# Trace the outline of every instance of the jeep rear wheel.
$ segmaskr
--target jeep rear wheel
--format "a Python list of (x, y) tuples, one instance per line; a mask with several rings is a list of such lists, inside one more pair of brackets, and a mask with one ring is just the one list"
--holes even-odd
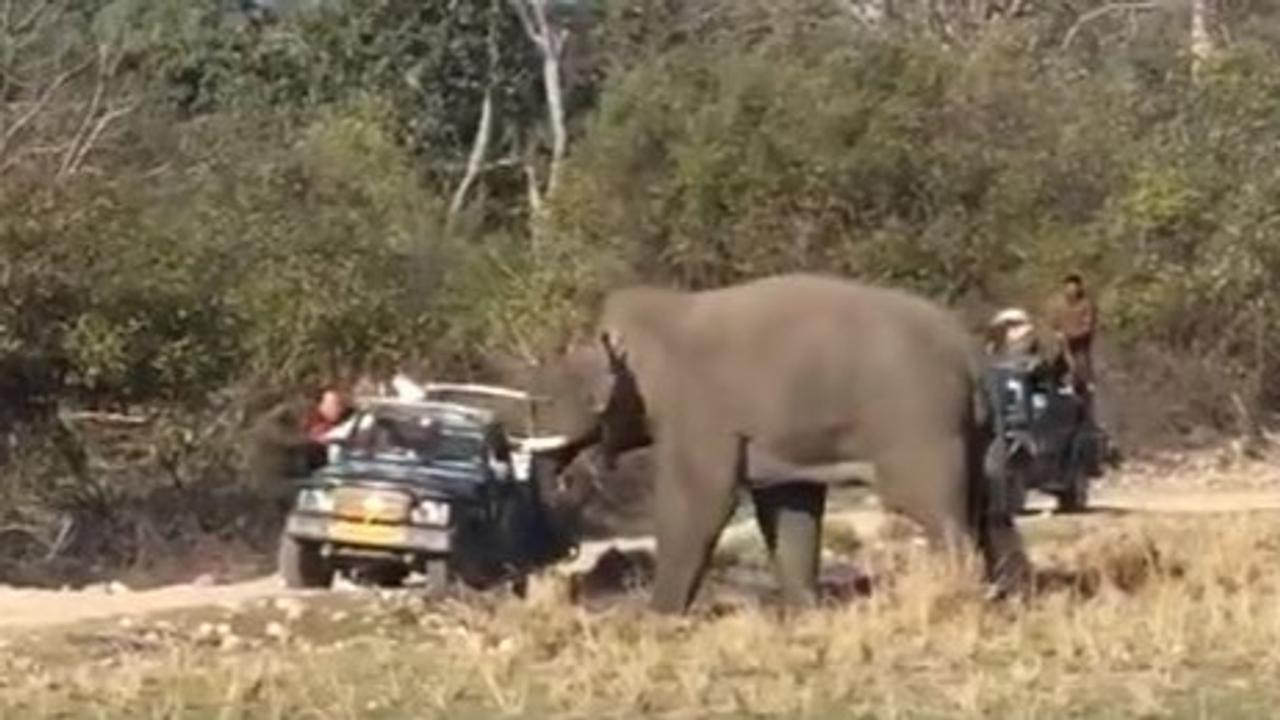
[(1027, 484), (1021, 458), (1010, 457), (1007, 442), (1003, 439), (996, 439), (989, 444), (984, 457), (983, 472), (991, 490), (1004, 496), (1004, 507), (1010, 516), (1016, 516), (1025, 511)]
[(1012, 516), (1018, 516), (1026, 513), (1027, 488), (1026, 473), (1023, 467), (1015, 465), (1008, 474), (1007, 486), (1009, 511)]
[(333, 565), (321, 555), (318, 544), (295, 539), (287, 534), (282, 534), (278, 550), (278, 568), (288, 588), (326, 588), (331, 585), (334, 574)]
[(1058, 512), (1065, 514), (1082, 513), (1088, 508), (1088, 478), (1081, 473), (1076, 473), (1067, 488), (1058, 494)]
[(1071, 451), (1065, 471), (1067, 477), (1064, 488), (1056, 494), (1058, 499), (1058, 512), (1068, 514), (1084, 512), (1088, 507), (1090, 477), (1085, 466), (1088, 448), (1086, 439), (1078, 435), (1072, 442)]

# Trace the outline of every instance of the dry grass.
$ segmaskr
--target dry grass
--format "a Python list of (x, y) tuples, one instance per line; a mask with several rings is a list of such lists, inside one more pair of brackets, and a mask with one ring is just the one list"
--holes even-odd
[(0, 717), (261, 718), (448, 717), (974, 717), (1270, 717), (1280, 695), (1273, 681), (1280, 673), (1280, 517), (1257, 515), (1057, 520), (1043, 532), (1031, 531), (1045, 587), (1026, 609), (988, 605), (974, 581), (941, 568), (908, 542), (864, 548), (860, 557), (879, 581), (869, 598), (785, 618), (767, 606), (751, 602), (677, 621), (649, 616), (637, 597), (595, 613), (565, 604), (562, 580), (538, 582), (530, 598), (441, 604), (406, 595), (342, 598), (179, 615), (128, 628), (106, 624), (12, 639), (0, 662)]

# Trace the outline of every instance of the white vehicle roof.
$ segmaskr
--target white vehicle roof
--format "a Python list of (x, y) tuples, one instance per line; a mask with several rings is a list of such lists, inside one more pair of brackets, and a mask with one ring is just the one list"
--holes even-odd
[(464, 416), (476, 422), (489, 422), (495, 419), (494, 413), (488, 409), (457, 403), (428, 400), (407, 399), (394, 397), (370, 396), (357, 398), (356, 404), (359, 409), (367, 411), (380, 407), (394, 407), (420, 411), (425, 415), (446, 415), (450, 414)]
[(517, 400), (538, 400), (542, 399), (522, 390), (501, 386), (483, 384), (465, 383), (432, 382), (423, 385), (428, 395), (434, 392), (445, 392), (466, 393), (499, 397)]

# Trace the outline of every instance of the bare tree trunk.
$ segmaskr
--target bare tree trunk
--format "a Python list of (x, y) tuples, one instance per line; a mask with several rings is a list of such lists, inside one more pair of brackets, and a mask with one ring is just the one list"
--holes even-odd
[(544, 54), (543, 78), (548, 107), (549, 120), (552, 132), (552, 156), (548, 174), (546, 195), (554, 195), (558, 184), (561, 164), (567, 149), (567, 133), (564, 113), (560, 66), (560, 54), (558, 50)]
[(492, 88), (486, 88), (475, 137), (464, 176), (453, 196), (448, 212), (448, 224), (451, 228), (465, 204), (468, 193), (482, 172), (492, 134), (493, 98)]
[(549, 16), (548, 0), (509, 0), (527, 35), (538, 49), (543, 61), (543, 83), (552, 138), (552, 155), (545, 189), (536, 193), (541, 200), (554, 194), (558, 184), (562, 162), (567, 150), (567, 133), (564, 110), (561, 65), (562, 54), (568, 31), (554, 26)]
[(1191, 21), (1190, 36), (1191, 68), (1193, 78), (1199, 77), (1205, 64), (1217, 52), (1217, 46), (1213, 34), (1213, 29), (1216, 24), (1216, 0), (1191, 0)]
[(458, 215), (462, 211), (471, 188), (484, 170), (493, 132), (494, 90), (499, 69), (499, 57), (497, 33), (498, 14), (499, 10), (498, 0), (492, 1), (488, 18), (487, 41), (488, 75), (475, 136), (465, 173), (451, 201), (446, 220), (446, 229), (452, 230)]

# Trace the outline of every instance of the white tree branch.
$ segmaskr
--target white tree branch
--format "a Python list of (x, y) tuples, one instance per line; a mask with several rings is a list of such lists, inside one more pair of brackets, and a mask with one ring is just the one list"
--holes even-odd
[[(512, 7), (529, 39), (541, 48), (543, 40), (541, 35), (530, 12), (530, 8), (526, 4), (526, 0), (509, 0), (509, 5)], [(533, 2), (537, 2), (537, 0), (529, 0)]]
[(1060, 51), (1067, 51), (1078, 34), (1084, 26), (1101, 18), (1116, 12), (1133, 11), (1142, 11), (1156, 9), (1160, 3), (1153, 1), (1145, 2), (1122, 2), (1109, 4), (1082, 14), (1068, 30), (1064, 37), (1060, 47)]
[(102, 66), (104, 59), (104, 50), (99, 48), (99, 71), (87, 109), (78, 128), (72, 137), (72, 143), (57, 172), (56, 176), (61, 177), (68, 173), (71, 166), (78, 155), (80, 146), (84, 140), (92, 131), (92, 127), (99, 110), (103, 96), (106, 90), (107, 80), (105, 70)]
[(65, 173), (67, 175), (77, 173), (82, 166), (86, 157), (96, 145), (106, 129), (110, 124), (133, 111), (137, 107), (137, 103), (132, 103), (112, 109), (102, 114), (94, 124), (92, 129), (86, 138), (81, 143)]
[[(562, 55), (569, 33), (567, 29), (555, 27), (548, 14), (548, 0), (509, 0), (526, 32), (541, 54), (543, 62), (542, 74), (549, 123), (552, 136), (552, 154), (545, 191), (540, 191), (536, 205), (541, 208), (541, 198), (554, 194), (558, 184), (562, 161), (567, 151), (567, 131), (565, 119), (561, 64)], [(531, 194), (531, 207), (535, 200)]]
[(448, 212), (448, 221), (451, 225), (464, 206), (470, 189), (484, 169), (484, 162), (487, 155), (492, 133), (493, 99), (492, 87), (488, 87), (485, 92), (476, 132), (464, 177), (457, 188), (450, 204)]
[(32, 122), (47, 106), (59, 89), (74, 75), (76, 71), (67, 71), (54, 78), (36, 100), (5, 129), (3, 136), (0, 136), (0, 156), (5, 156), (11, 144), (22, 130)]

